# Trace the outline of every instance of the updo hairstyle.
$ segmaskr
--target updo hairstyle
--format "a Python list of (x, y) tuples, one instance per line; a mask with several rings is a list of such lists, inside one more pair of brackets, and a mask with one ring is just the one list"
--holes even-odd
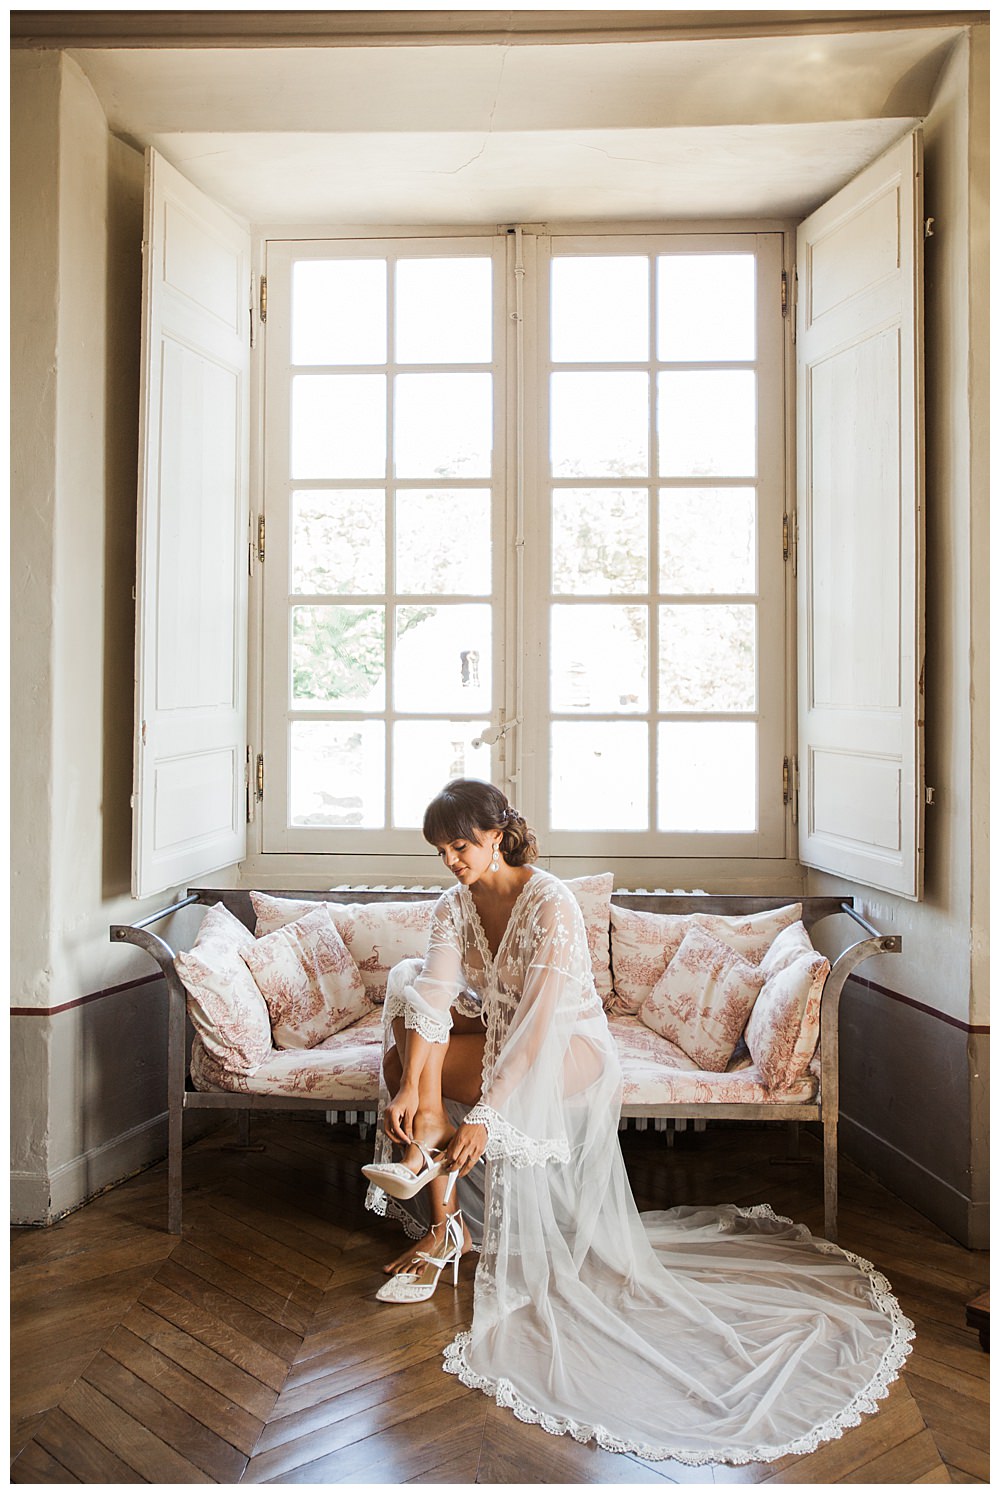
[(488, 782), (472, 779), (454, 779), (428, 804), (423, 823), (423, 836), (430, 844), (438, 846), (466, 839), (481, 845), (484, 834), (494, 830), (502, 830), (500, 849), (507, 865), (518, 867), (536, 859), (538, 854), (537, 839), (524, 818), (511, 805), (501, 790)]

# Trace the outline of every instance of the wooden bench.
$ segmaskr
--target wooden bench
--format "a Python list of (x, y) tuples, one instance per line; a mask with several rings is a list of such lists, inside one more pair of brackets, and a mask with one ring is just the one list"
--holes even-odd
[[(222, 903), (253, 932), (256, 920), (248, 890), (196, 888), (182, 900), (133, 924), (111, 926), (111, 942), (132, 943), (147, 952), (163, 970), (168, 996), (168, 1230), (182, 1232), (183, 1116), (189, 1110), (237, 1113), (240, 1143), (248, 1145), (250, 1112), (272, 1110), (320, 1110), (354, 1120), (375, 1120), (376, 1099), (369, 1109), (343, 1109), (327, 1096), (285, 1096), (197, 1090), (191, 1085), (187, 1069), (186, 993), (174, 965), (175, 952), (151, 927), (189, 905)], [(846, 979), (861, 962), (875, 954), (901, 951), (901, 936), (881, 934), (855, 910), (852, 903), (835, 897), (795, 897), (802, 905), (802, 920), (809, 934), (822, 919), (843, 914), (862, 927), (866, 936), (843, 951), (833, 965), (823, 989), (820, 1018), (820, 1083), (814, 1099), (799, 1103), (675, 1103), (623, 1105), (622, 1118), (662, 1121), (783, 1121), (795, 1127), (802, 1121), (815, 1122), (822, 1127), (824, 1160), (824, 1226), (827, 1239), (837, 1240), (837, 1180), (839, 1089), (839, 1003)], [(743, 916), (789, 905), (790, 897), (623, 891), (612, 894), (612, 906), (664, 914), (713, 914)], [(346, 903), (403, 902), (438, 897), (437, 890), (403, 888), (341, 888), (336, 890), (267, 892), (274, 897)]]

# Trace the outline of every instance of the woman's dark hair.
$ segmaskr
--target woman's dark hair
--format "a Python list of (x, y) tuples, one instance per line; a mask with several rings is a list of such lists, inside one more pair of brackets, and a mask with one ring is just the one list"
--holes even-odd
[(538, 858), (537, 838), (524, 819), (511, 805), (501, 790), (488, 782), (472, 779), (454, 779), (428, 804), (423, 823), (423, 836), (431, 845), (444, 845), (460, 840), (469, 840), (481, 845), (484, 833), (497, 829), (502, 831), (500, 850), (508, 865), (520, 866)]

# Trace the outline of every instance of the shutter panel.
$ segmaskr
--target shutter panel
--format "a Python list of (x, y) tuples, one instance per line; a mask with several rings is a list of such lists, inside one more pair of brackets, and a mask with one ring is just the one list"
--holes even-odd
[(923, 489), (921, 137), (915, 131), (869, 167), (801, 225), (798, 235), (798, 520), (800, 859), (805, 864), (913, 899), (922, 894), (923, 786)]
[(144, 897), (236, 862), (245, 855), (246, 697), (250, 243), (248, 229), (198, 191), (152, 149), (146, 160), (136, 638), (136, 732), (133, 792), (133, 897)]

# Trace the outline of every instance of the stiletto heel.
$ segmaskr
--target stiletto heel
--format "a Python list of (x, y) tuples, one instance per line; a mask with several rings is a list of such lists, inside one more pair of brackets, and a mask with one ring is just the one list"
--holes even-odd
[[(450, 1263), (453, 1267), (453, 1285), (457, 1288), (459, 1267), (465, 1242), (465, 1233), (460, 1210), (445, 1220), (445, 1232), (439, 1253), (418, 1252), (411, 1263), (415, 1269), (397, 1273), (375, 1293), (376, 1300), (398, 1304), (424, 1302), (434, 1294), (444, 1269)], [(418, 1278), (429, 1268), (435, 1273), (431, 1281), (422, 1281)]]
[[(443, 1153), (428, 1151), (419, 1141), (414, 1143), (423, 1157), (424, 1167), (418, 1172), (402, 1163), (368, 1164), (361, 1168), (363, 1175), (393, 1197), (404, 1199), (412, 1198), (444, 1170)], [(445, 1196), (449, 1197), (452, 1184)]]

